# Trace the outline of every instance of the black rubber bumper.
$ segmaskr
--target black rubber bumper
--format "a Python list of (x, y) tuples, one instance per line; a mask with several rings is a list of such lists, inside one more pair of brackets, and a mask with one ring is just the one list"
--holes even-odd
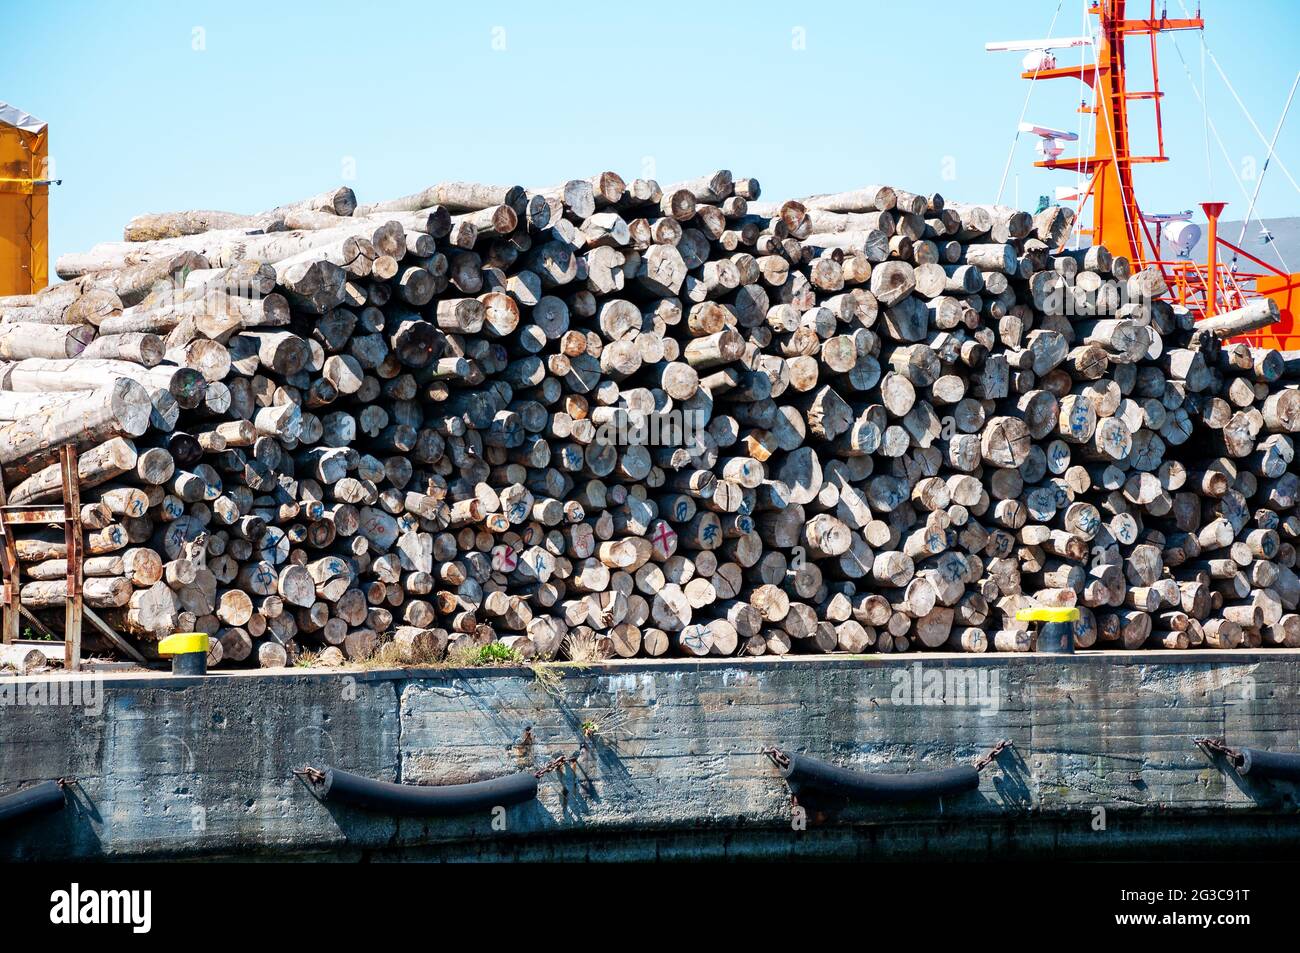
[(487, 811), (497, 806), (508, 806), (535, 799), (539, 782), (532, 772), (523, 772), (485, 781), (443, 786), (400, 784), (374, 780), (334, 768), (325, 768), (322, 781), (312, 786), (322, 801), (336, 802), (379, 813), (410, 816), (445, 816)]
[(1241, 748), (1238, 753), (1240, 757), (1236, 765), (1238, 771), (1241, 775), (1285, 780), (1300, 781), (1300, 753), (1281, 753), (1249, 748)]
[(789, 767), (781, 769), (788, 782), (797, 790), (804, 787), (857, 800), (884, 802), (905, 802), (961, 794), (978, 788), (979, 772), (975, 767), (967, 765), (942, 770), (901, 774), (886, 774), (862, 772), (844, 768), (806, 756), (789, 754)]
[(63, 786), (57, 781), (49, 780), (0, 798), (0, 824), (4, 824), (31, 816), (55, 811), (63, 808), (66, 804)]

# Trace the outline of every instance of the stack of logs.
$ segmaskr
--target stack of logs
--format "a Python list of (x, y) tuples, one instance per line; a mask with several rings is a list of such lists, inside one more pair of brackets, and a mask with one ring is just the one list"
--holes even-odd
[[(1223, 340), (1278, 318), (1260, 302), (1199, 324), (1165, 300), (1163, 279), (1099, 248), (1057, 252), (1072, 232), (1071, 212), (962, 204), (882, 186), (782, 203), (759, 202), (759, 183), (722, 171), (671, 186), (605, 173), (544, 189), (448, 182), (399, 199), (361, 207), (346, 187), (257, 215), (202, 211), (145, 215), (127, 224), (124, 240), (58, 259), (59, 286), (0, 305), (0, 461), (11, 504), (59, 499), (58, 445), (79, 445), (87, 603), (145, 647), (175, 629), (211, 633), (214, 659), (275, 667), (310, 649), (334, 660), (366, 657), (388, 640), (415, 658), (500, 640), (525, 659), (932, 649), (1028, 651), (1033, 636), (1013, 613), (1026, 605), (1079, 605), (1078, 647), (1300, 646), (1294, 434), (1300, 426), (1300, 361)], [(63, 605), (66, 568), (61, 530), (19, 539), (23, 603), (37, 613)]]

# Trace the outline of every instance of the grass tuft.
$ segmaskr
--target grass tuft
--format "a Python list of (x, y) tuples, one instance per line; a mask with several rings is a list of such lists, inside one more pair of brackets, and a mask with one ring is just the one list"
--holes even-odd
[(561, 693), (561, 683), (563, 679), (563, 673), (557, 666), (543, 662), (532, 664), (532, 667), (535, 683), (548, 695), (558, 698)]
[(593, 634), (587, 633), (571, 633), (565, 637), (562, 646), (562, 652), (569, 661), (583, 665), (601, 661), (603, 657), (597, 637)]
[(293, 667), (298, 668), (310, 668), (317, 664), (320, 657), (318, 652), (311, 650), (302, 650), (298, 654), (293, 663)]

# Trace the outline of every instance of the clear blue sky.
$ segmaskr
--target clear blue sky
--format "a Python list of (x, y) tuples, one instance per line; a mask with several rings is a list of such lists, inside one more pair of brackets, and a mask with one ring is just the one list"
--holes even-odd
[[(420, 2), (89, 2), (0, 0), (0, 97), (50, 122), (55, 173), (65, 180), (52, 199), (52, 256), (120, 237), (121, 226), (135, 213), (189, 207), (254, 212), (347, 181), (363, 202), (393, 196), (448, 178), (541, 185), (609, 168), (629, 178), (652, 173), (662, 184), (721, 167), (761, 180), (766, 198), (783, 198), (877, 182), (984, 202), (995, 196), (1027, 85), (1018, 78), (1020, 53), (985, 54), (984, 41), (1046, 36), (1056, 0), (814, 2)], [(1266, 135), (1270, 135), (1300, 62), (1300, 6), (1292, 0), (1204, 0), (1207, 41)], [(1213, 185), (1208, 184), (1203, 118), (1170, 39), (1161, 40), (1166, 143), (1174, 162), (1139, 177), (1139, 195), (1149, 211), (1182, 210), (1212, 196), (1231, 202), (1227, 217), (1240, 216), (1247, 204), (1212, 140)], [(1210, 66), (1211, 112), (1237, 170), (1262, 164), (1264, 149)], [(1027, 118), (1035, 123), (1077, 129), (1078, 83), (1036, 83)], [(1070, 176), (1031, 169), (1034, 142), (1021, 137), (1004, 196), (1029, 206)], [(1259, 205), (1266, 216), (1300, 215), (1300, 194), (1275, 167), (1266, 178)], [(1300, 181), (1300, 108), (1296, 103), (1277, 150)], [(1063, 0), (1055, 36), (1077, 34), (1083, 26), (1082, 0)], [(1198, 35), (1184, 32), (1177, 40), (1199, 84)], [(1132, 107), (1139, 144), (1151, 128), (1149, 103)], [(1078, 63), (1079, 52), (1063, 51), (1061, 63)], [(1133, 16), (1144, 15), (1146, 4), (1129, 0)], [(1181, 16), (1178, 0), (1169, 0), (1169, 16)]]

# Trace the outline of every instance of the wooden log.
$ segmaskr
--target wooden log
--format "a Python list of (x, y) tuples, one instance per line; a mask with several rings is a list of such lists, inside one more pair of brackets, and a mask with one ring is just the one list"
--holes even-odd
[(151, 640), (158, 640), (172, 632), (175, 625), (178, 608), (175, 595), (165, 582), (161, 581), (147, 588), (133, 591), (125, 607), (107, 612), (105, 617), (108, 622), (120, 631)]
[[(227, 664), (283, 664), (304, 645), (368, 659), (397, 622), (464, 647), (498, 641), (527, 656), (553, 658), (568, 635), (579, 657), (958, 649), (1027, 651), (1030, 638), (1011, 619), (1021, 603), (1083, 605), (1077, 645), (1284, 644), (1300, 598), (1293, 562), (1300, 529), (1292, 436), (1300, 429), (1300, 363), (1219, 344), (1164, 300), (1162, 279), (1098, 248), (1051, 254), (1073, 222), (1065, 209), (1029, 214), (878, 186), (798, 201), (759, 202), (756, 183), (719, 172), (662, 187), (604, 172), (539, 190), (452, 182), (342, 217), (332, 198), (261, 213), (284, 231), (247, 234), (249, 222), (194, 213), (141, 222), (169, 234), (204, 225), (203, 233), (104, 245), (60, 263), (73, 277), (66, 287), (0, 302), (13, 329), (0, 347), (55, 349), (0, 368), (0, 421), (60, 420), (67, 430), (101, 389), (125, 378), (146, 392), (146, 431), (88, 431), (79, 468), (95, 578), (131, 578), (144, 593), (158, 571), (176, 598), (175, 623), (211, 631)], [(27, 436), (7, 473), (16, 499), (57, 500), (60, 479), (40, 439)], [(21, 544), (30, 582), (59, 582), (62, 538), (44, 530)], [(641, 420), (682, 423), (668, 439), (637, 440)], [(87, 349), (58, 351), (60, 334)]]
[[(82, 590), (86, 605), (100, 610), (125, 606), (130, 601), (133, 589), (130, 581), (124, 578), (113, 576), (85, 578)], [(65, 578), (57, 580), (28, 582), (21, 587), (20, 597), (23, 605), (38, 609), (61, 607), (67, 602), (67, 582)]]
[(1277, 303), (1272, 298), (1262, 297), (1253, 299), (1241, 308), (1226, 312), (1204, 320), (1197, 323), (1197, 329), (1221, 338), (1226, 338), (1267, 327), (1279, 321), (1281, 316)]
[(283, 216), (258, 216), (219, 211), (201, 210), (188, 211), (143, 214), (132, 218), (124, 228), (123, 240), (129, 242), (148, 242), (190, 235), (199, 235), (217, 229), (237, 229), (249, 231), (277, 231), (284, 228)]
[(26, 358), (72, 358), (82, 353), (95, 337), (95, 330), (88, 325), (75, 324), (0, 323), (0, 360), (20, 360)]
[(148, 426), (151, 402), (145, 389), (134, 381), (122, 378), (96, 391), (85, 400), (70, 404), (58, 404), (41, 413), (0, 425), (0, 463), (5, 465), (9, 474), (22, 477), (31, 475), (55, 457), (60, 446), (70, 444), (84, 450), (116, 437), (134, 437), (145, 433)]

